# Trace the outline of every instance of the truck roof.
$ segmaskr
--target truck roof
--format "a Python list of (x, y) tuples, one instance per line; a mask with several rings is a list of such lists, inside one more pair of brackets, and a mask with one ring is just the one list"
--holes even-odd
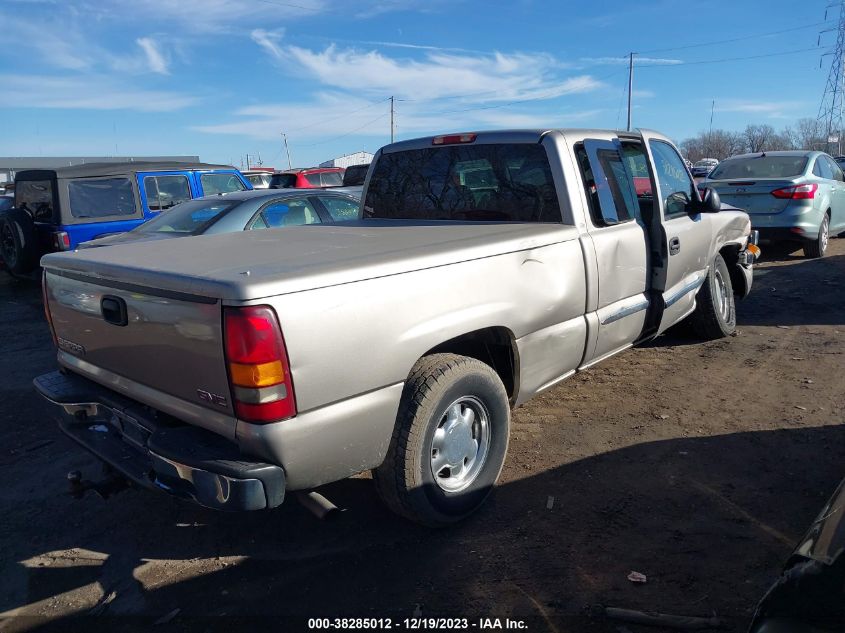
[(148, 171), (181, 171), (227, 169), (235, 169), (232, 166), (197, 162), (134, 161), (121, 163), (91, 163), (48, 169), (21, 170), (16, 173), (16, 180), (30, 180), (48, 178), (78, 178), (106, 176)]
[(571, 136), (577, 138), (585, 138), (598, 134), (603, 136), (609, 133), (620, 136), (638, 136), (640, 132), (646, 132), (654, 136), (665, 138), (664, 136), (651, 130), (643, 129), (635, 129), (630, 131), (593, 128), (537, 128), (533, 129), (519, 129), (480, 131), (476, 132), (469, 130), (458, 131), (396, 142), (385, 146), (380, 150), (385, 153), (432, 147), (432, 140), (437, 137), (467, 134), (476, 134), (475, 143), (530, 143), (539, 142), (543, 136), (550, 132), (558, 132), (566, 136)]

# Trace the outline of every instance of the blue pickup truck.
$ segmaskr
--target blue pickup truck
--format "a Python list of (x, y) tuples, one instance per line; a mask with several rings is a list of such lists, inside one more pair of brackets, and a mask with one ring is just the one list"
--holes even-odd
[(23, 276), (37, 268), (41, 256), (48, 252), (72, 250), (80, 243), (111, 234), (128, 231), (178, 203), (198, 197), (252, 189), (250, 184), (237, 169), (229, 166), (193, 163), (131, 162), (89, 164), (53, 169), (26, 170), (16, 173), (14, 209), (0, 213), (0, 258), (9, 272)]

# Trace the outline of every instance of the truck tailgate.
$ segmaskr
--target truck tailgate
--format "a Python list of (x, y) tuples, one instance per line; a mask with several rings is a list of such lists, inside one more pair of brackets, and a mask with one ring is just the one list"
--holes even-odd
[[(74, 272), (51, 269), (44, 271), (45, 294), (57, 340), (60, 362), (98, 382), (107, 382), (139, 400), (151, 389), (167, 394), (185, 403), (186, 408), (205, 407), (222, 416), (233, 416), (223, 347), (221, 303), (217, 299), (174, 292), (149, 289), (113, 281), (105, 281)], [(158, 408), (161, 402), (145, 402)]]

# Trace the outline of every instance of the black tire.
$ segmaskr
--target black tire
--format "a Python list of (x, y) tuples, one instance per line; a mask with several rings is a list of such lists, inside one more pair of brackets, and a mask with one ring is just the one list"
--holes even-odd
[(703, 285), (696, 298), (696, 308), (690, 318), (692, 328), (697, 337), (707, 340), (719, 339), (730, 335), (735, 331), (736, 323), (735, 298), (727, 265), (720, 254), (716, 254)]
[[(510, 407), (507, 394), (500, 378), (492, 368), (476, 359), (452, 354), (432, 354), (421, 359), (413, 368), (405, 385), (393, 435), (384, 463), (372, 472), (379, 495), (390, 509), (414, 522), (433, 527), (448, 525), (465, 518), (481, 505), (490, 493), (502, 469), (507, 451), (510, 425)], [(477, 472), (462, 489), (451, 491), (443, 487), (452, 482), (451, 467), (445, 465), (439, 477), (435, 475), (432, 463), (438, 453), (433, 444), (439, 427), (446, 429), (455, 406), (460, 410), (473, 409), (472, 436), (476, 446), (487, 446), (486, 454), (476, 466), (467, 467), (468, 458), (457, 458), (469, 474), (477, 467)], [(482, 427), (487, 428), (489, 442), (483, 442)], [(452, 451), (443, 450), (445, 458)], [(486, 414), (486, 427), (481, 423)], [(445, 479), (442, 473), (450, 473)]]
[(823, 217), (819, 230), (818, 235), (815, 240), (805, 242), (803, 249), (806, 258), (820, 258), (825, 256), (830, 236), (829, 234), (830, 214), (828, 211)]
[(7, 270), (15, 275), (25, 275), (35, 269), (38, 265), (39, 260), (33, 221), (29, 215), (24, 211), (12, 209), (0, 216), (0, 255)]

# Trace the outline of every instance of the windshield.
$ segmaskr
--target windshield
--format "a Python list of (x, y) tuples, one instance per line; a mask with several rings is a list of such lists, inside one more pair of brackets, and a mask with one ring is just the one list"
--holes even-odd
[(372, 174), (363, 210), (364, 218), (480, 221), (531, 222), (561, 222), (561, 214), (548, 160), (544, 149), (538, 144), (479, 144), (428, 148), (381, 154)]
[(729, 159), (719, 164), (709, 176), (710, 180), (725, 179), (762, 178), (791, 178), (803, 174), (807, 164), (808, 158), (802, 155), (782, 156), (771, 156), (762, 155), (758, 156)]
[(216, 199), (211, 200), (195, 200), (181, 203), (162, 213), (155, 218), (135, 228), (132, 232), (143, 233), (176, 233), (196, 235), (201, 233), (225, 215), (238, 202)]

